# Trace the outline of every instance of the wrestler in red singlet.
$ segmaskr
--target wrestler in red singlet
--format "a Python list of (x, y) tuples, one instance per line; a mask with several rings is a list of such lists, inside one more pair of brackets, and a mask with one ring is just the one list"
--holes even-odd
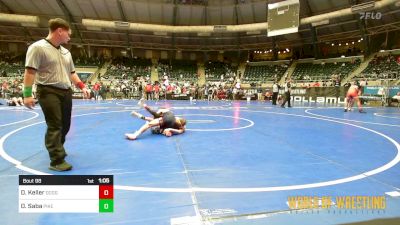
[(359, 97), (358, 97), (361, 92), (361, 87), (356, 80), (353, 85), (351, 85), (347, 92), (346, 97), (345, 109), (344, 110), (345, 112), (350, 111), (355, 101), (357, 102), (358, 109), (360, 113), (363, 113), (364, 111), (362, 109), (361, 103)]

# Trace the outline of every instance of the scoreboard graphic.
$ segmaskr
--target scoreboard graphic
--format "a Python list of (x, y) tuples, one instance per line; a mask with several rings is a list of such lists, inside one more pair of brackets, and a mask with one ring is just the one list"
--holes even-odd
[(19, 175), (19, 212), (22, 213), (105, 213), (112, 213), (114, 209), (114, 198), (113, 175)]

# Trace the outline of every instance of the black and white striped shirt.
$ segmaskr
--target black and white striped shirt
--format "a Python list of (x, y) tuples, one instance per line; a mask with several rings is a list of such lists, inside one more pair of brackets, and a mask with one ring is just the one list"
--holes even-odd
[(75, 72), (75, 69), (71, 54), (68, 49), (67, 49), (62, 46), (56, 47), (46, 39), (43, 39), (36, 42), (29, 46), (26, 56), (26, 60), (25, 67), (28, 68), (36, 69), (35, 84), (47, 85), (63, 89), (69, 89), (71, 86), (70, 75)]

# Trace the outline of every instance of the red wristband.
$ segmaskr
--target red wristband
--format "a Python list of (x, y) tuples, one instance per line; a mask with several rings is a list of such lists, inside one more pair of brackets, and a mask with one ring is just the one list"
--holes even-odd
[(85, 84), (81, 81), (77, 83), (76, 85), (79, 89), (83, 90), (81, 89), (85, 88)]

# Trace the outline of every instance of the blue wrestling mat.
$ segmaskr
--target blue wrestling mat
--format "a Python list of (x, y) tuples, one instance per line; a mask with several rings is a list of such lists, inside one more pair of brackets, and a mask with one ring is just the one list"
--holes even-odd
[[(400, 218), (400, 112), (398, 108), (366, 108), (366, 115), (355, 111), (344, 113), (342, 108), (324, 105), (296, 105), (292, 108), (273, 107), (269, 102), (250, 102), (164, 101), (147, 103), (152, 107), (170, 108), (174, 113), (188, 119), (187, 129), (184, 134), (167, 137), (146, 132), (133, 142), (123, 136), (140, 128), (144, 121), (130, 116), (130, 111), (135, 110), (145, 115), (150, 115), (137, 106), (137, 101), (107, 101), (101, 102), (74, 100), (72, 124), (65, 145), (68, 155), (66, 159), (74, 166), (73, 170), (61, 173), (48, 170), (49, 158), (44, 143), (45, 124), (42, 112), (38, 106), (33, 111), (22, 107), (0, 106), (0, 198), (3, 202), (0, 206), (1, 225), (12, 225), (89, 225), (93, 224), (146, 225), (277, 224), (309, 225), (314, 224), (339, 224), (377, 219)], [(18, 176), (23, 174), (92, 175), (114, 175), (114, 213), (19, 213)]]

